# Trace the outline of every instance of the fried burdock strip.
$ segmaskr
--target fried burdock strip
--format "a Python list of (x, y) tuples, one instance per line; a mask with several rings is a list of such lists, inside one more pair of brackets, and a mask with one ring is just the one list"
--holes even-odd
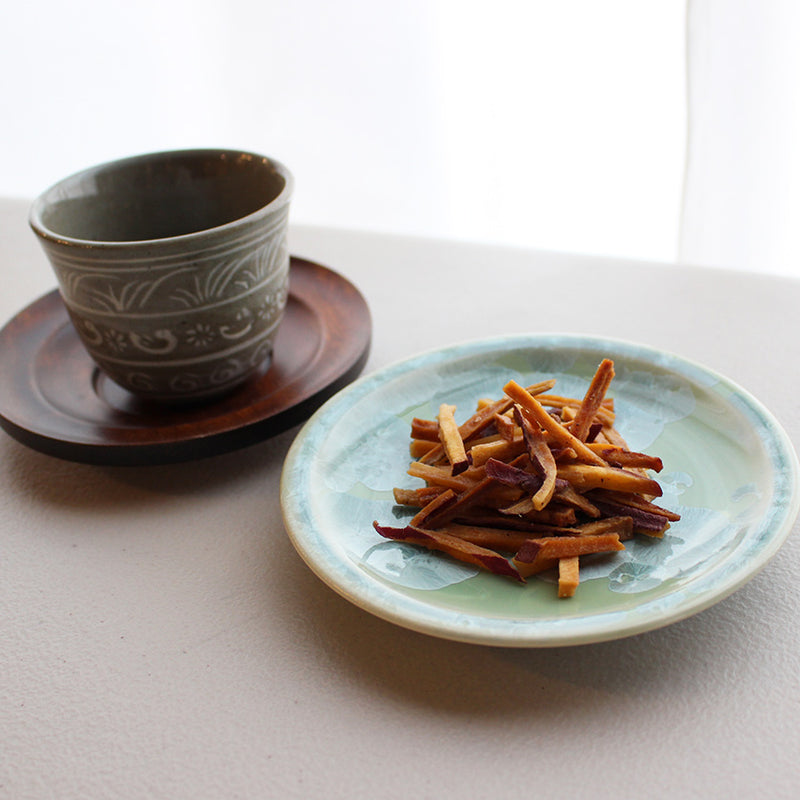
[[(503, 413), (511, 408), (511, 402), (507, 396), (482, 407), (459, 426), (459, 431), (462, 441), (466, 442), (487, 426), (492, 423), (494, 415)], [(551, 389), (555, 384), (555, 380), (546, 380), (533, 385), (524, 390), (531, 396), (535, 396)], [(424, 458), (425, 463), (435, 463), (436, 460), (444, 455), (444, 449), (441, 444), (436, 448), (432, 449)]]
[[(486, 475), (507, 486), (518, 488), (524, 493), (532, 495), (539, 491), (543, 483), (543, 477), (536, 472), (530, 472), (518, 465), (491, 458), (483, 465)], [(530, 463), (530, 457), (514, 459), (519, 464)]]
[(594, 422), (589, 426), (589, 430), (585, 439), (586, 443), (593, 443), (601, 433), (603, 429), (603, 424), (599, 422)]
[(558, 559), (604, 552), (613, 552), (626, 549), (615, 532), (585, 535), (548, 537), (528, 540), (514, 556), (513, 562), (520, 574), (524, 577), (544, 571), (558, 565)]
[[(429, 485), (440, 486), (458, 491), (464, 491), (472, 487), (478, 481), (472, 469), (454, 477), (449, 466), (443, 466), (427, 464), (421, 461), (411, 462), (407, 470), (408, 475), (425, 480)], [(483, 478), (485, 473), (481, 472), (479, 477)]]
[(612, 533), (617, 534), (621, 542), (633, 538), (633, 521), (628, 517), (616, 517), (593, 521), (570, 527), (563, 527), (554, 525), (532, 524), (525, 530), (511, 528), (469, 524), (461, 521), (448, 523), (437, 530), (481, 546), (503, 553), (516, 553), (529, 540), (538, 538), (562, 536), (585, 536)]
[(628, 468), (640, 468), (660, 472), (663, 468), (663, 462), (661, 458), (644, 453), (631, 451), (617, 445), (599, 442), (588, 443), (590, 449), (601, 457), (607, 463), (612, 466)]
[(577, 491), (587, 491), (591, 489), (601, 488), (632, 493), (638, 493), (655, 497), (661, 496), (662, 490), (658, 482), (640, 473), (606, 465), (600, 466), (575, 463), (573, 464), (558, 464), (558, 477), (569, 482)]
[(510, 504), (497, 503), (494, 508), (486, 507), (477, 507), (470, 509), (469, 514), (457, 517), (458, 521), (466, 521), (472, 524), (480, 524), (524, 530), (533, 525), (553, 525), (561, 527), (567, 527), (577, 524), (577, 516), (574, 508), (552, 504), (540, 511), (528, 510), (521, 514), (509, 513), (508, 508)]
[[(536, 396), (545, 408), (565, 411), (565, 418), (571, 420), (575, 415), (581, 403), (579, 399), (541, 393)], [(411, 438), (438, 443), (439, 439), (438, 428), (436, 420), (418, 418), (414, 417), (411, 422)], [(613, 409), (613, 399), (605, 398), (596, 412), (596, 418), (599, 424), (606, 426), (612, 426), (615, 420), (615, 415)], [(492, 423), (499, 429), (510, 427), (510, 421), (505, 414), (511, 404), (506, 404), (507, 408), (503, 411), (497, 411), (487, 424)], [(491, 401), (485, 398), (479, 405), (478, 412), (483, 411), (491, 406), (493, 411), (501, 401)], [(544, 384), (537, 384), (527, 389), (534, 395), (536, 388)], [(462, 430), (462, 438), (470, 438), (464, 434), (468, 431)], [(503, 438), (509, 438), (507, 432)]]
[(517, 426), (514, 421), (505, 414), (495, 414), (493, 418), (493, 424), (499, 435), (502, 439), (508, 442), (513, 442), (517, 431)]
[[(544, 393), (536, 397), (542, 405), (547, 408), (560, 410), (565, 420), (572, 420), (574, 417), (581, 403), (579, 399)], [(614, 409), (614, 403), (612, 398), (605, 398), (596, 412), (596, 420), (604, 425), (613, 426), (616, 417)]]
[[(486, 476), (477, 481), (462, 480), (462, 476), (442, 476), (445, 490), (434, 497), (418, 511), (411, 521), (411, 525), (432, 529), (438, 528), (459, 516), (467, 515), (476, 506), (493, 508), (503, 506), (516, 501), (519, 496), (519, 490), (513, 487), (507, 487)], [(430, 470), (441, 472), (442, 468), (426, 465), (419, 465)], [(458, 481), (462, 485), (456, 485)]]
[[(515, 425), (516, 432), (513, 440), (507, 441), (500, 438), (476, 444), (468, 443), (470, 456), (473, 466), (479, 466), (483, 464), (491, 457), (502, 461), (507, 461), (525, 451), (526, 444), (521, 432)], [(556, 442), (550, 437), (545, 434), (551, 452), (556, 461), (571, 460), (577, 460), (577, 453), (570, 447), (566, 447), (561, 443)], [(420, 452), (425, 453), (425, 447)], [(611, 446), (606, 443), (606, 447)]]
[(614, 516), (590, 521), (574, 527), (570, 529), (572, 535), (591, 535), (611, 533), (616, 533), (622, 542), (632, 539), (634, 535), (634, 524), (632, 518), (628, 516)]
[(398, 505), (421, 508), (446, 490), (443, 486), (425, 486), (412, 489), (402, 488), (397, 487), (393, 489), (394, 502)]
[(569, 598), (574, 596), (580, 581), (580, 573), (579, 556), (568, 557), (560, 558), (558, 562), (558, 598)]
[(597, 518), (601, 516), (600, 510), (583, 494), (577, 491), (568, 482), (561, 480), (557, 480), (555, 492), (553, 498), (557, 503), (567, 506), (581, 512), (591, 518)]
[(437, 529), (440, 531), (482, 547), (503, 553), (514, 554), (534, 535), (539, 536), (572, 535), (573, 531), (569, 528), (561, 528), (554, 526), (538, 526), (538, 531), (524, 530), (516, 530), (500, 527), (494, 527), (482, 525), (473, 525), (462, 522), (452, 522)]
[(460, 561), (471, 564), (495, 574), (506, 576), (522, 583), (524, 580), (515, 566), (507, 559), (498, 553), (443, 532), (426, 530), (410, 525), (403, 527), (382, 526), (376, 520), (373, 525), (377, 533), (386, 538), (410, 543), (445, 553)]
[(680, 520), (680, 515), (662, 508), (636, 493), (608, 492), (598, 490), (590, 493), (591, 500), (605, 516), (622, 515), (627, 516), (632, 520), (634, 532), (662, 539), (671, 522)]
[(502, 440), (475, 445), (470, 448), (470, 453), (473, 466), (479, 466), (484, 464), (491, 458), (501, 461), (508, 461), (526, 451), (526, 445), (521, 433), (518, 437), (510, 441)]
[[(458, 516), (463, 516), (476, 507), (500, 507), (516, 501), (519, 497), (520, 491), (517, 486), (507, 486), (499, 482), (489, 475), (485, 475), (482, 479), (474, 483), (471, 487), (457, 495), (455, 500), (446, 504), (442, 504), (426, 516), (424, 527), (437, 528), (451, 521)], [(510, 466), (517, 467), (523, 460), (527, 460), (527, 456), (523, 455), (512, 461)], [(416, 518), (411, 523), (423, 526)], [(423, 509), (420, 514), (427, 510)]]
[(515, 419), (522, 432), (530, 462), (532, 470), (541, 480), (541, 485), (531, 497), (531, 502), (534, 510), (542, 510), (550, 501), (555, 491), (557, 479), (557, 467), (553, 454), (542, 430), (538, 425), (534, 425), (527, 419), (519, 405), (514, 405), (514, 412)]
[(435, 444), (439, 442), (438, 425), (436, 420), (421, 419), (414, 417), (411, 422), (411, 439), (429, 441)]
[(413, 459), (418, 460), (427, 456), (433, 449), (437, 447), (437, 442), (430, 441), (423, 439), (412, 439), (409, 446), (409, 454)]
[(473, 505), (479, 498), (488, 506), (492, 508), (499, 508), (516, 502), (520, 496), (520, 491), (512, 487), (505, 486), (494, 481), (487, 481), (484, 467), (472, 468), (457, 476), (452, 476), (449, 466), (423, 464), (419, 462), (413, 462), (408, 469), (408, 475), (422, 478), (431, 486), (436, 486), (451, 489), (462, 498), (462, 508), (466, 508), (467, 498)]
[(585, 441), (589, 433), (590, 428), (601, 406), (615, 373), (613, 361), (609, 359), (603, 359), (596, 370), (589, 387), (578, 409), (570, 427), (570, 433), (577, 439)]
[(576, 524), (577, 519), (574, 507), (551, 504), (539, 510), (535, 509), (531, 497), (525, 497), (509, 505), (502, 506), (498, 505), (497, 509), (500, 514), (510, 517), (518, 516), (524, 519), (550, 524), (569, 525)]
[(514, 380), (508, 382), (504, 388), (504, 392), (518, 405), (524, 417), (533, 425), (538, 425), (548, 433), (561, 445), (574, 450), (579, 460), (590, 464), (605, 465), (601, 457), (597, 455), (582, 441), (576, 438), (558, 421), (551, 416), (536, 398)]
[[(582, 400), (547, 394), (554, 381), (538, 383), (534, 393), (509, 380), (502, 400), (481, 400), (476, 411), (461, 427), (455, 423), (455, 406), (441, 405), (436, 420), (413, 420), (411, 451), (416, 461), (409, 466), (408, 473), (427, 482), (423, 489), (395, 490), (395, 501), (418, 510), (406, 528), (383, 528), (400, 533), (389, 536), (429, 547), (478, 564), (487, 552), (508, 563), (501, 555), (513, 556), (521, 577), (558, 567), (559, 597), (572, 597), (579, 582), (581, 555), (621, 550), (634, 533), (660, 537), (678, 515), (658, 507), (651, 501), (662, 494), (660, 485), (647, 474), (664, 468), (660, 458), (632, 451), (614, 426), (614, 399), (605, 396), (613, 375), (613, 363), (608, 358), (600, 364)], [(495, 571), (488, 563), (484, 560), (478, 566)]]
[(610, 502), (616, 502), (651, 513), (661, 515), (671, 521), (678, 521), (682, 518), (679, 513), (664, 508), (658, 505), (638, 494), (633, 494), (608, 490), (594, 490), (591, 495)]
[[(499, 400), (490, 406), (477, 411), (458, 428), (462, 442), (484, 430), (491, 422), (496, 409), (502, 408), (503, 401)], [(426, 463), (435, 463), (445, 456), (445, 449), (439, 438), (438, 421), (434, 421), (436, 428), (436, 433), (438, 444), (421, 459)]]
[(459, 428), (455, 420), (456, 406), (444, 403), (440, 405), (437, 417), (439, 439), (445, 455), (452, 468), (452, 474), (457, 475), (465, 471), (470, 465)]
[[(473, 439), (463, 444), (468, 452), (468, 456), (470, 463), (474, 463), (474, 455), (473, 451), (477, 448), (479, 453), (481, 448), (508, 444), (507, 440), (499, 433), (492, 434)], [(433, 448), (437, 448), (440, 443), (424, 439), (412, 439), (409, 446), (409, 452), (412, 458), (417, 459), (421, 459), (429, 455)], [(443, 456), (433, 460), (438, 463), (444, 463)], [(478, 463), (483, 463), (484, 459)]]
[(629, 449), (626, 441), (613, 425), (604, 425), (600, 435), (610, 444), (611, 444), (626, 450)]
[(437, 527), (436, 518), (446, 510), (458, 502), (459, 495), (455, 493), (452, 489), (447, 489), (439, 495), (432, 499), (417, 512), (411, 520), (409, 525), (418, 527), (433, 528)]

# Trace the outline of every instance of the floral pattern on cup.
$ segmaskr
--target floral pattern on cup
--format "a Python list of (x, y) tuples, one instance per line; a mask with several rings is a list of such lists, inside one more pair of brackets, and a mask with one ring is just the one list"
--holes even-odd
[(226, 150), (191, 150), (142, 155), (100, 165), (65, 179), (41, 195), (32, 205), (30, 221), (54, 269), (67, 310), (88, 353), (107, 375), (128, 390), (154, 400), (179, 401), (211, 397), (237, 385), (266, 365), (288, 296), (289, 262), (287, 223), (293, 182), (290, 172), (278, 162), (260, 155)]
[(280, 273), (288, 263), (288, 249), (285, 233), (260, 243), (254, 252), (234, 256), (214, 263), (209, 257), (171, 259), (157, 266), (143, 266), (127, 263), (78, 264), (56, 256), (54, 265), (63, 296), (73, 310), (111, 313), (168, 313), (199, 308), (227, 299), (244, 295)]
[(159, 395), (167, 392), (176, 396), (182, 395), (201, 396), (205, 394), (215, 394), (235, 380), (242, 374), (265, 365), (272, 355), (273, 336), (269, 340), (260, 342), (237, 357), (224, 358), (211, 364), (204, 363), (202, 367), (175, 372), (169, 367), (165, 367), (163, 378), (158, 378), (151, 372), (145, 373), (132, 370), (121, 375), (121, 381), (145, 395)]

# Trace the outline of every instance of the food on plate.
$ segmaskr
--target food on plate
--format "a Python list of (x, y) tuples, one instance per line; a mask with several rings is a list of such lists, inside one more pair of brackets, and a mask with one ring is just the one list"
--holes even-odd
[(619, 552), (636, 534), (660, 538), (681, 515), (661, 507), (654, 501), (663, 494), (659, 482), (651, 476), (664, 468), (660, 457), (630, 450), (615, 425), (614, 401), (607, 395), (614, 375), (614, 362), (605, 358), (599, 365), (583, 398), (572, 398), (551, 394), (556, 382), (550, 379), (525, 388), (513, 380), (506, 382), (501, 400), (480, 400), (475, 411), (460, 425), (456, 422), (457, 406), (442, 402), (435, 420), (413, 419), (411, 426), (410, 463), (407, 474), (425, 481), (423, 487), (393, 489), (396, 504), (415, 510), (408, 524), (399, 527), (374, 523), (375, 531), (384, 537), (437, 551), (524, 584), (527, 578), (548, 570), (557, 570), (559, 598), (573, 597), (580, 582), (580, 559)]

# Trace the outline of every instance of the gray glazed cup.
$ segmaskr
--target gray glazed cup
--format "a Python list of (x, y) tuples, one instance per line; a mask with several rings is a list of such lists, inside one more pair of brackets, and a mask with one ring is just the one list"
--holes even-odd
[(280, 162), (257, 154), (230, 150), (203, 149), (146, 154), (95, 166), (60, 181), (33, 201), (29, 220), (55, 272), (61, 294), (78, 335), (98, 367), (118, 384), (139, 397), (170, 403), (191, 402), (218, 397), (267, 369), (288, 296), (289, 256), (287, 241), (288, 210), (294, 182), (290, 173)]

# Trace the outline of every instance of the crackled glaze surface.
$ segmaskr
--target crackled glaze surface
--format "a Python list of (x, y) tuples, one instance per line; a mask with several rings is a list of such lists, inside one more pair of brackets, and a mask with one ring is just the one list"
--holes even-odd
[[(778, 550), (798, 512), (797, 458), (782, 429), (758, 402), (726, 379), (676, 357), (627, 343), (568, 336), (524, 336), (473, 343), (425, 354), (361, 380), (324, 406), (302, 431), (288, 456), (281, 491), (286, 524), (297, 550), (324, 581), (360, 606), (402, 625), (452, 639), (519, 646), (546, 646), (612, 639), (657, 627), (690, 615), (724, 597), (748, 579)], [(519, 586), (442, 556), (380, 538), (370, 527), (373, 520), (397, 525), (408, 512), (393, 505), (392, 487), (420, 485), (407, 475), (409, 423), (414, 416), (433, 418), (440, 402), (455, 403), (465, 419), (481, 397), (498, 397), (505, 382), (512, 378), (524, 384), (555, 376), (558, 394), (582, 396), (600, 359), (613, 357), (617, 374), (612, 387), (619, 428), (632, 448), (660, 455), (666, 466), (659, 477), (665, 492), (660, 502), (683, 516), (661, 540), (636, 539), (621, 553), (586, 561), (576, 597), (559, 601), (546, 573)]]

